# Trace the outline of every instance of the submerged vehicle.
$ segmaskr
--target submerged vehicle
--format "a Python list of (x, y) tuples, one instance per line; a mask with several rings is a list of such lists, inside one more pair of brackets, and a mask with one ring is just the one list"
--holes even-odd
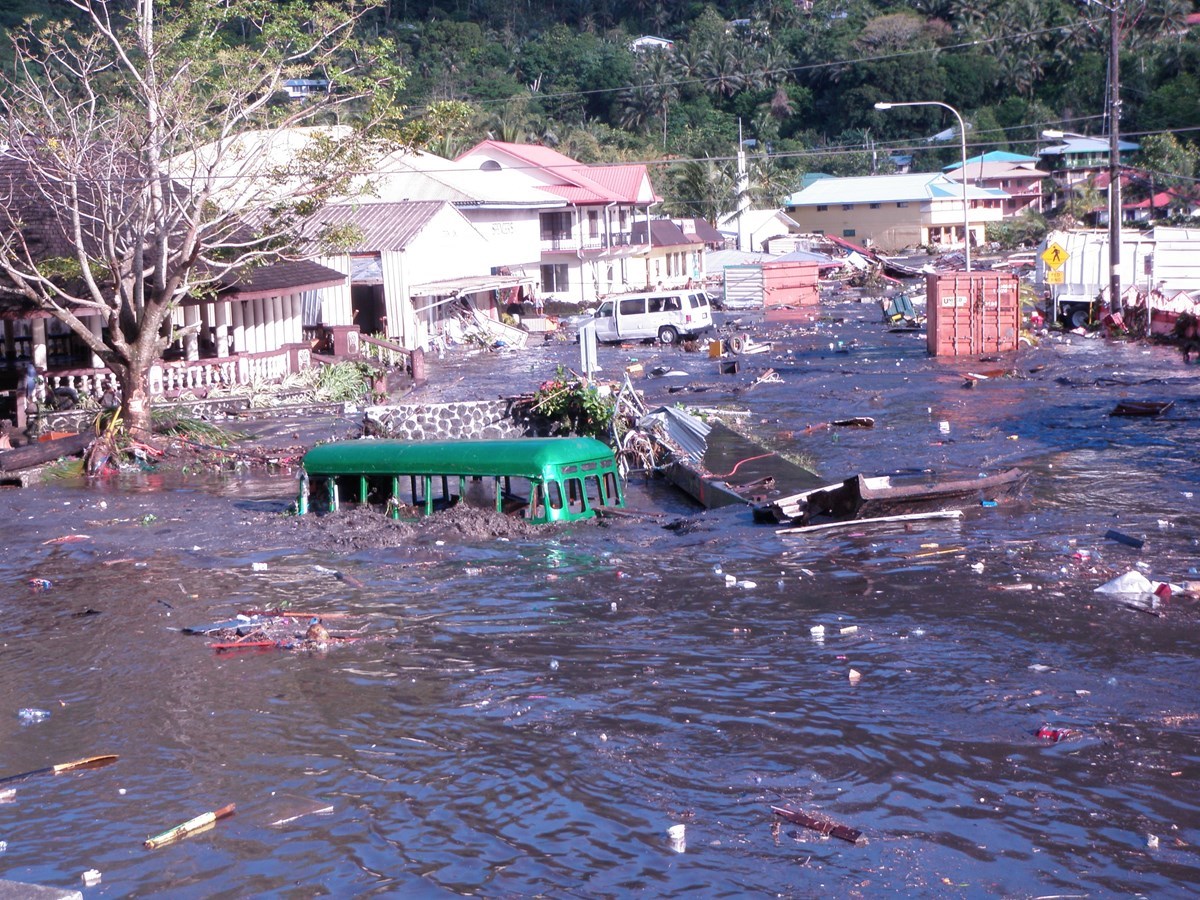
[(332, 442), (314, 447), (303, 458), (297, 512), (334, 512), (347, 502), (377, 507), (393, 518), (433, 513), (462, 503), (522, 517), (533, 523), (576, 521), (625, 506), (614, 454), (608, 446), (592, 438), (517, 438), (513, 439), (413, 441), (365, 439)]

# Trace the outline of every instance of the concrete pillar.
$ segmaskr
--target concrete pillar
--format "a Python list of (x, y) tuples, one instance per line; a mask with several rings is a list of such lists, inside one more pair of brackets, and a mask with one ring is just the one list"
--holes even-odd
[(229, 330), (230, 311), (232, 304), (228, 302), (219, 302), (214, 305), (214, 340), (217, 358), (227, 358), (230, 353), (230, 337)]
[(247, 351), (245, 328), (245, 303), (241, 301), (233, 301), (229, 304), (230, 308), (232, 329), (232, 345), (229, 353), (243, 353)]
[(287, 324), (284, 311), (284, 297), (276, 296), (269, 300), (271, 328), (269, 335), (268, 345), (271, 350), (276, 350), (287, 342), (286, 328)]
[(187, 305), (182, 308), (184, 330), (183, 341), (184, 359), (193, 362), (199, 360), (199, 330), (201, 323), (201, 316), (199, 307), (195, 305)]
[(261, 353), (266, 349), (267, 309), (262, 298), (256, 298), (250, 302), (252, 326), (251, 330), (253, 335), (251, 339), (252, 352)]
[(47, 349), (46, 318), (34, 318), (30, 320), (31, 342), (31, 358), (34, 364), (41, 372), (47, 368)]

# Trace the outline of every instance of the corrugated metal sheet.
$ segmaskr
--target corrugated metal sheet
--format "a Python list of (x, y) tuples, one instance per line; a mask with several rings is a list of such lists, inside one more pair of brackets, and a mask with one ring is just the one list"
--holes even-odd
[(321, 230), (330, 227), (353, 227), (359, 231), (360, 237), (348, 250), (352, 253), (377, 252), (383, 250), (402, 250), (443, 209), (454, 209), (451, 205), (443, 201), (414, 201), (412, 202), (337, 204), (326, 206), (305, 225), (304, 236), (310, 240), (315, 240)]
[[(962, 198), (962, 183), (950, 179), (941, 173), (919, 173), (903, 175), (887, 175), (821, 179), (789, 197), (784, 205), (790, 207), (841, 204), (867, 204), (873, 202), (898, 202)], [(1002, 193), (967, 185), (967, 199), (996, 199), (1007, 195)]]
[(707, 438), (712, 429), (701, 420), (683, 410), (672, 407), (661, 407), (649, 412), (638, 421), (638, 427), (644, 430), (653, 430), (657, 428), (671, 445), (672, 450), (697, 464), (701, 462), (707, 449)]

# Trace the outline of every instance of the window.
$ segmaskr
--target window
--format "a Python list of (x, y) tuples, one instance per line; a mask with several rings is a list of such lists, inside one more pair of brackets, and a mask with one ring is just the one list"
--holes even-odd
[(897, 202), (896, 204), (897, 208), (906, 208), (910, 205), (909, 204), (908, 202), (901, 201), (903, 202)]
[(546, 293), (564, 292), (568, 290), (569, 286), (568, 274), (569, 268), (567, 264), (543, 264), (541, 267), (542, 291)]
[(645, 298), (641, 297), (624, 299), (620, 301), (619, 311), (622, 316), (631, 315), (640, 315), (646, 312)]
[(856, 236), (856, 229), (844, 229), (841, 236), (849, 238)]
[(571, 212), (554, 212), (552, 213), (541, 213), (540, 218), (541, 240), (562, 240), (570, 237), (572, 228)]
[(869, 208), (874, 210), (876, 209), (880, 209), (882, 204), (878, 203), (870, 203)]
[(682, 306), (680, 297), (676, 295), (664, 298), (663, 311), (680, 311)]
[(828, 211), (828, 205), (817, 205), (816, 208), (817, 211), (820, 212)]
[(548, 503), (551, 509), (556, 510), (560, 510), (564, 507), (562, 492), (560, 485), (557, 481), (548, 481), (546, 484), (546, 490)]
[(842, 210), (845, 211), (854, 210), (854, 204), (842, 204)]

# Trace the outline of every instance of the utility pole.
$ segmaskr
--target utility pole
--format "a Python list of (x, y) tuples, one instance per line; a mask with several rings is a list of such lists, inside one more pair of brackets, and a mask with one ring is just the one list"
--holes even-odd
[(1119, 71), (1120, 32), (1119, 21), (1119, 0), (1109, 0), (1108, 10), (1110, 35), (1109, 50), (1109, 138), (1110, 148), (1109, 171), (1109, 260), (1110, 266), (1109, 295), (1109, 307), (1115, 314), (1122, 311), (1122, 302), (1120, 272), (1121, 256), (1121, 171), (1119, 153), (1120, 86)]

